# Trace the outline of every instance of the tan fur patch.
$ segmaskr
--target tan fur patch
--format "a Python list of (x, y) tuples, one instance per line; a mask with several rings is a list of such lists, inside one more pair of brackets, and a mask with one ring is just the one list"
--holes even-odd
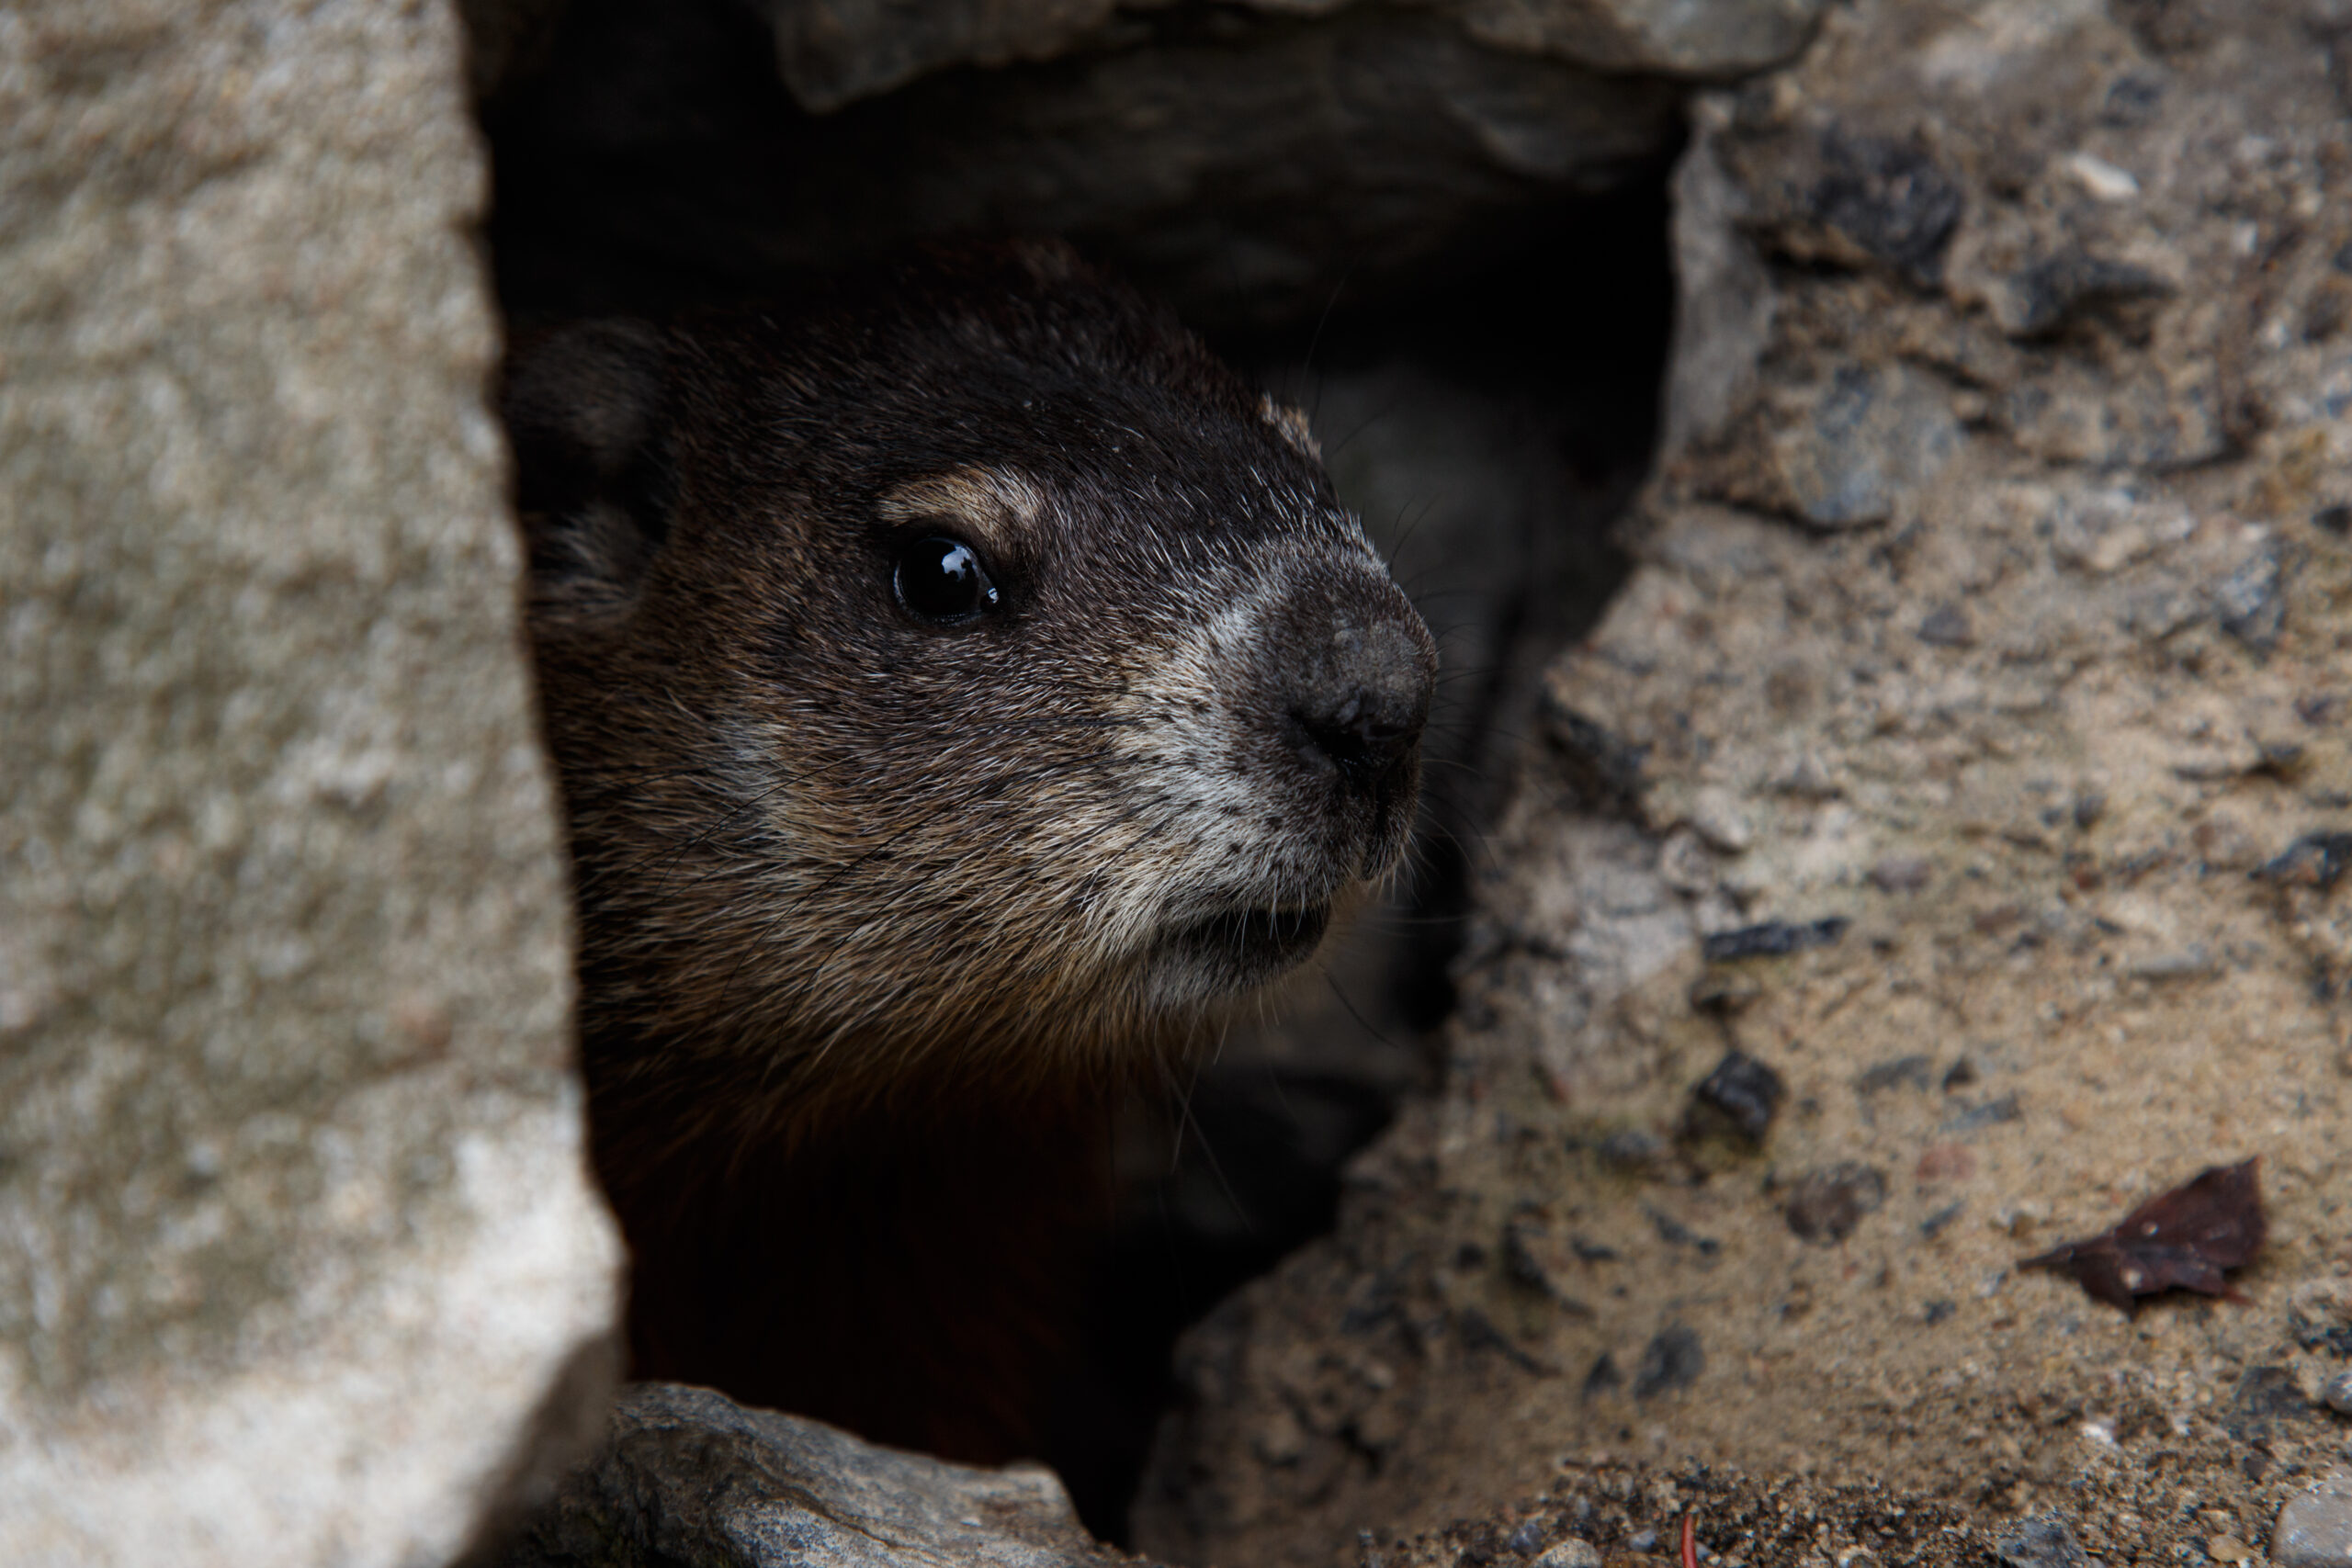
[(1042, 515), (1046, 502), (1041, 491), (1017, 472), (973, 466), (904, 485), (884, 496), (878, 508), (889, 522), (912, 522), (936, 517), (968, 534), (973, 544), (1000, 551), (1012, 548)]
[(1313, 434), (1307, 415), (1295, 405), (1279, 402), (1269, 393), (1261, 393), (1260, 410), (1261, 417), (1279, 434), (1295, 450), (1310, 461), (1319, 465), (1323, 460), (1320, 447)]

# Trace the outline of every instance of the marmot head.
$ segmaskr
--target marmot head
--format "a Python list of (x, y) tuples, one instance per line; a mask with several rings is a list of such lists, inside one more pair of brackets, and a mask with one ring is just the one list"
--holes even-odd
[(1326, 480), (1301, 418), (1245, 387), (1176, 322), (1056, 246), (933, 254), (796, 317), (750, 315), (569, 328), (515, 355), (504, 396), (532, 562), (531, 626), (573, 836), (582, 914), (582, 1023), (593, 1071), (654, 1052), (756, 1062), (752, 1080), (788, 1100), (821, 1085), (879, 1094), (971, 1083), (960, 1062), (1000, 1082), (1097, 1073), (1138, 1042), (1164, 1043), (1308, 955), (1350, 893), (1397, 864), (1415, 810), (1420, 737), (1437, 662), (1430, 637)]

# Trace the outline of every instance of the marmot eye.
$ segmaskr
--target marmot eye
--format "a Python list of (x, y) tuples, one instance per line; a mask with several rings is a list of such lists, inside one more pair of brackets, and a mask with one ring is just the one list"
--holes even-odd
[(900, 603), (912, 615), (935, 624), (949, 625), (973, 620), (996, 606), (1000, 595), (975, 550), (961, 541), (944, 536), (930, 536), (910, 542), (899, 550), (894, 571), (894, 585)]

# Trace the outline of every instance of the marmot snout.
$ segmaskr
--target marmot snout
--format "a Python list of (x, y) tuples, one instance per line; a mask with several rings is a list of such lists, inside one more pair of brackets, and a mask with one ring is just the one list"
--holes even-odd
[(572, 837), (581, 919), (581, 1017), (597, 1161), (636, 1253), (633, 1336), (642, 1374), (682, 1377), (972, 1459), (1034, 1452), (1074, 1243), (1094, 1218), (1105, 1095), (1192, 1043), (1222, 1006), (1305, 959), (1351, 892), (1396, 863), (1411, 823), (1436, 656), (1429, 634), (1328, 486), (1299, 417), (1247, 389), (1177, 325), (1056, 247), (1020, 247), (929, 258), (808, 313), (576, 327), (517, 354), (504, 397), (532, 560), (531, 626)]

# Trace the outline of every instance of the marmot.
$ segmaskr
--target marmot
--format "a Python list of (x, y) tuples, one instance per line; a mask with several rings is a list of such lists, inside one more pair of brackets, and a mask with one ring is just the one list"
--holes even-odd
[(572, 845), (579, 918), (579, 1007), (594, 1162), (631, 1245), (634, 1371), (836, 1422), (875, 1439), (983, 1462), (1034, 1453), (1086, 1235), (1103, 1225), (1111, 1097), (1191, 1050), (1227, 1009), (1314, 951), (1336, 907), (1396, 864), (1411, 824), (1437, 654), (1428, 631), (1326, 480), (1303, 418), (1250, 389), (1169, 316), (1054, 244), (932, 252), (793, 311), (571, 326), (515, 353), (503, 390), (530, 561), (529, 626)]

